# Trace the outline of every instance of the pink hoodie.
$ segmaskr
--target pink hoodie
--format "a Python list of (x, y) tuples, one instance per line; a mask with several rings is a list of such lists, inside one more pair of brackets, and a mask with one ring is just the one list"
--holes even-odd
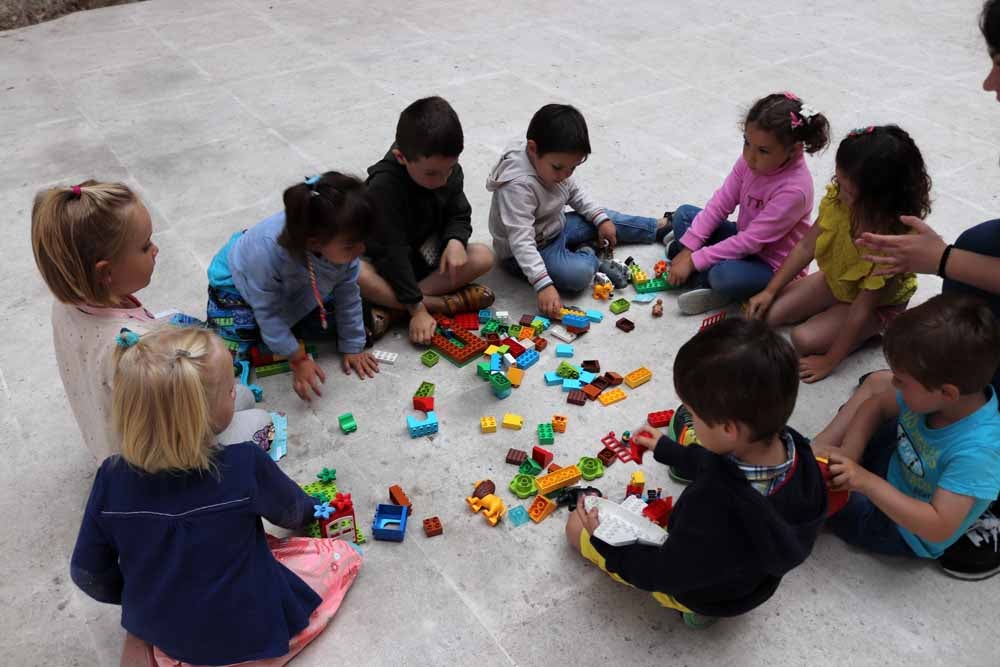
[[(811, 225), (810, 217), (814, 194), (812, 177), (806, 165), (804, 157), (801, 153), (777, 171), (766, 175), (755, 175), (740, 156), (721, 188), (717, 190), (702, 212), (697, 215), (688, 230), (679, 241), (692, 252), (692, 261), (697, 271), (704, 271), (723, 260), (743, 258), (755, 254), (776, 271)], [(739, 204), (736, 235), (710, 246), (704, 245), (720, 223), (728, 218)]]

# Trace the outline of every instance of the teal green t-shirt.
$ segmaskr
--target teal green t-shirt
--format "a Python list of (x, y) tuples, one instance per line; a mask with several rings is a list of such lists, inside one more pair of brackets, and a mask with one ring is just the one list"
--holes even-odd
[(927, 558), (937, 558), (962, 535), (1000, 493), (1000, 416), (996, 394), (989, 388), (989, 399), (978, 411), (941, 429), (928, 428), (925, 415), (912, 412), (897, 392), (897, 401), (900, 408), (897, 429), (898, 445), (890, 461), (887, 478), (890, 484), (908, 496), (929, 503), (938, 487), (953, 493), (977, 499), (965, 520), (949, 538), (940, 542), (929, 542), (898, 525), (899, 532), (916, 555)]

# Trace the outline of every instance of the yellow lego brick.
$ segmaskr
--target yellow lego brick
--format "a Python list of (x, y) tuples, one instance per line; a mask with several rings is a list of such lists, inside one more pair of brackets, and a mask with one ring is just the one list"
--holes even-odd
[(648, 277), (646, 273), (640, 269), (636, 271), (632, 274), (633, 283), (640, 284), (648, 281)]
[(506, 413), (503, 417), (502, 422), (502, 426), (509, 429), (520, 430), (523, 426), (523, 417), (519, 415), (511, 413)]
[(536, 478), (535, 481), (540, 495), (547, 495), (555, 491), (570, 485), (581, 479), (581, 472), (575, 464), (570, 466), (561, 468), (553, 472)]
[(631, 473), (630, 484), (637, 485), (645, 485), (645, 477), (643, 471), (635, 471)]
[(545, 496), (540, 494), (534, 500), (528, 510), (529, 517), (535, 522), (539, 523), (555, 510), (557, 506), (555, 502)]
[(497, 424), (495, 416), (484, 416), (480, 418), (481, 432), (486, 433), (491, 433), (496, 432), (497, 428)]
[(649, 381), (652, 377), (652, 373), (647, 367), (641, 367), (627, 374), (624, 379), (625, 384), (630, 388), (635, 388)]
[(508, 369), (506, 376), (513, 387), (520, 387), (524, 376), (524, 372), (521, 368), (512, 367)]
[(497, 345), (489, 345), (484, 352), (484, 356), (488, 358), (492, 356), (492, 354), (499, 353), (500, 349)]
[(625, 399), (628, 396), (619, 388), (616, 387), (605, 391), (598, 396), (598, 400), (605, 406), (607, 406)]
[(553, 415), (552, 422), (554, 432), (565, 433), (568, 421), (567, 417), (562, 415)]

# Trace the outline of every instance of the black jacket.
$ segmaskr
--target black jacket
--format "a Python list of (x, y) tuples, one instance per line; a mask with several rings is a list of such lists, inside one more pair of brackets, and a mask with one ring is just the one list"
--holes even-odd
[(433, 267), (427, 267), (418, 250), (427, 239), (435, 234), (440, 235), (442, 247), (451, 239), (457, 239), (466, 245), (471, 235), (471, 207), (464, 193), (464, 176), (460, 165), (456, 165), (445, 186), (434, 190), (423, 188), (410, 178), (405, 167), (397, 162), (390, 149), (384, 158), (368, 168), (367, 188), (378, 202), (382, 218), (378, 233), (367, 243), (368, 253), (378, 273), (388, 281), (402, 304), (416, 304), (423, 298), (417, 282)]
[(661, 547), (637, 545), (614, 547), (591, 537), (593, 546), (606, 558), (606, 569), (640, 589), (667, 593), (697, 613), (712, 616), (735, 616), (753, 609), (771, 597), (784, 574), (803, 562), (809, 555), (825, 518), (827, 506), (826, 485), (807, 441), (790, 428), (797, 454), (795, 469), (771, 496), (760, 495), (732, 461), (698, 446), (684, 447), (666, 437), (661, 437), (653, 454), (657, 461), (695, 471), (693, 481), (678, 498), (668, 522), (669, 537)]

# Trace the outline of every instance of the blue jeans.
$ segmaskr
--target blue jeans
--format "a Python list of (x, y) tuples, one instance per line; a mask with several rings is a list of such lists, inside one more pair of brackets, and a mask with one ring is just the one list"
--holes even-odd
[[(956, 248), (992, 257), (1000, 257), (1000, 220), (991, 220), (980, 224), (966, 230), (960, 235), (954, 244)], [(963, 283), (945, 279), (943, 285), (942, 292), (967, 294), (977, 296), (987, 302), (996, 317), (1000, 319), (1000, 295), (990, 293)], [(1000, 393), (1000, 368), (993, 378), (993, 386)]]
[[(773, 271), (767, 263), (755, 256), (750, 256), (740, 259), (724, 260), (713, 266), (703, 273), (694, 271), (689, 279), (687, 286), (698, 288), (709, 287), (737, 301), (745, 300), (763, 290), (773, 276)], [(695, 217), (703, 209), (690, 205), (681, 205), (673, 214), (673, 227), (675, 240), (667, 250), (667, 257), (672, 260), (683, 248), (679, 241), (688, 230)], [(706, 246), (713, 245), (738, 233), (735, 223), (727, 220), (722, 222), (708, 239)]]
[[(865, 496), (854, 490), (843, 509), (827, 520), (826, 525), (837, 535), (847, 543), (875, 553), (884, 555), (917, 557), (902, 537), (895, 522), (887, 516)], [(861, 461), (863, 467), (884, 479), (887, 474), (890, 461), (897, 445), (896, 434), (897, 423), (895, 419), (881, 425), (868, 443)]]
[[(560, 235), (539, 250), (550, 278), (560, 292), (575, 293), (588, 289), (601, 262), (594, 254), (575, 250), (580, 246), (597, 238), (597, 228), (574, 211), (565, 215), (566, 223)], [(605, 213), (616, 226), (618, 244), (652, 243), (655, 239), (657, 219), (623, 214), (606, 208)], [(524, 277), (514, 257), (503, 260), (502, 266), (515, 276)]]

